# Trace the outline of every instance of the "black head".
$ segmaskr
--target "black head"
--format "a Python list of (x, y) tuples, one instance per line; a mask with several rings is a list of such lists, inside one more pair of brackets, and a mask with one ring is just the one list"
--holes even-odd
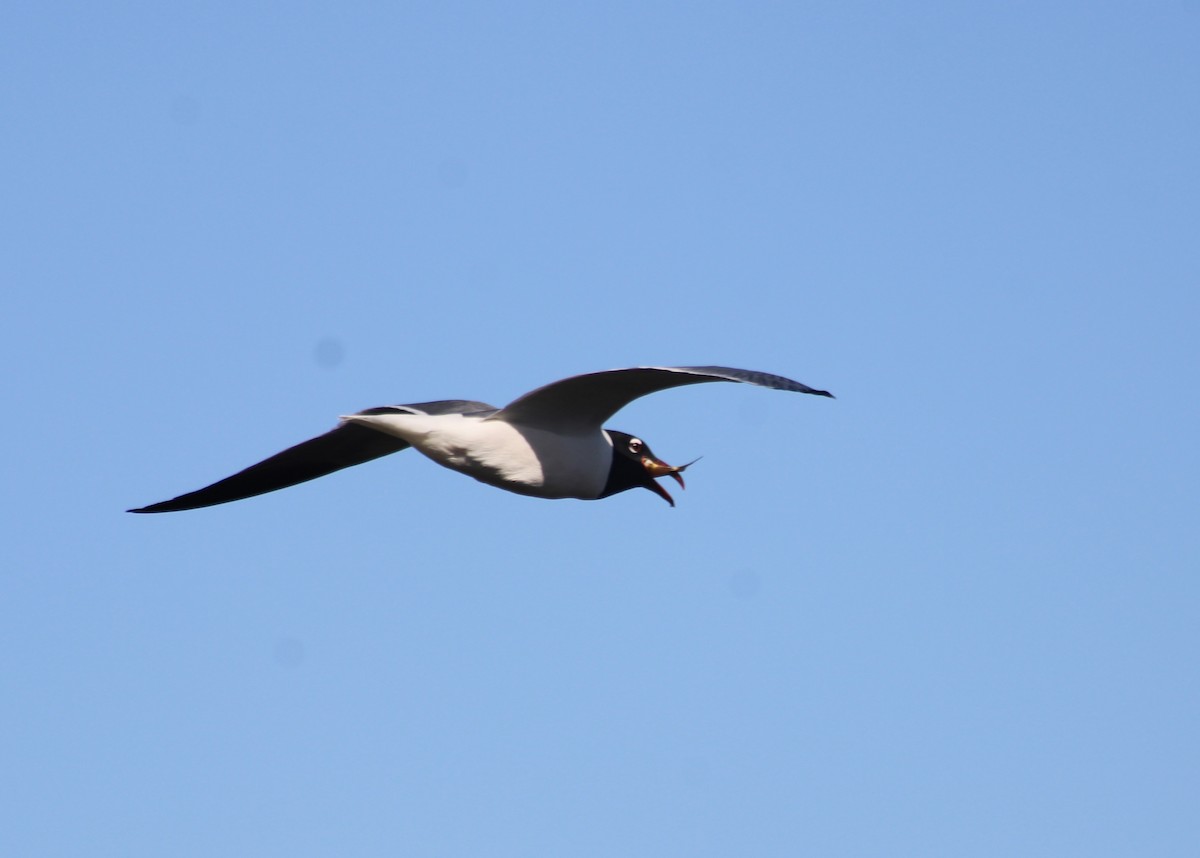
[(637, 437), (615, 430), (605, 430), (613, 445), (612, 462), (607, 482), (600, 497), (607, 497), (634, 488), (646, 488), (659, 495), (673, 507), (674, 501), (670, 494), (654, 478), (669, 475), (684, 488), (684, 480), (680, 475), (690, 464), (677, 467), (668, 465), (657, 458), (646, 443)]

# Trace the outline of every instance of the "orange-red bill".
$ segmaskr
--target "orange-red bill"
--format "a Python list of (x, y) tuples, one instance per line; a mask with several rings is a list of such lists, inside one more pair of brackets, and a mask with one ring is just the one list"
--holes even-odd
[[(668, 476), (674, 479), (682, 489), (687, 489), (681, 473), (698, 459), (681, 466), (671, 466), (659, 460), (644, 455), (641, 460), (643, 466), (649, 475), (654, 478)], [(672, 497), (666, 489), (652, 479), (648, 487), (674, 507), (675, 503)]]

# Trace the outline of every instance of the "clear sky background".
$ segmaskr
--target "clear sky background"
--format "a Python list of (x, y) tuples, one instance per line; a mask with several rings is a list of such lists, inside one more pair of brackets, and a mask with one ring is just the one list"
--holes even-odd
[[(1083, 856), (1195, 856), (1200, 842), (1200, 558), (1197, 375), (1200, 368), (1200, 7), (1193, 3), (14, 3), (0, 28), (0, 251), (4, 474), (0, 553), (0, 854), (8, 856)], [(674, 510), (645, 490), (595, 503), (533, 500), (486, 488), (408, 452), (267, 497), (190, 513), (135, 517), (122, 511), (192, 490), (333, 426), (337, 414), (388, 403), (471, 397), (499, 404), (563, 375), (635, 364), (723, 364), (780, 373), (837, 393), (835, 401), (727, 384), (690, 387), (640, 400), (612, 420), (675, 463), (703, 454)]]

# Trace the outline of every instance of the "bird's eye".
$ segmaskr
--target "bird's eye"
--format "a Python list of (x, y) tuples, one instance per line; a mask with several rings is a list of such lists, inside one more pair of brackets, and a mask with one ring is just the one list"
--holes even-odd
[(643, 442), (639, 439), (634, 438), (629, 441), (628, 447), (630, 452), (636, 454), (640, 453), (643, 448)]

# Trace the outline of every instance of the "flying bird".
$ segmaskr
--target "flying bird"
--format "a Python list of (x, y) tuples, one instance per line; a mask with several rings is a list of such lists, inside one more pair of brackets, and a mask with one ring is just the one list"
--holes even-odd
[(172, 499), (127, 511), (137, 514), (189, 510), (240, 500), (294, 485), (411, 447), (441, 465), (507, 491), (547, 499), (574, 498), (595, 501), (634, 488), (650, 489), (674, 507), (674, 499), (655, 478), (670, 477), (684, 487), (683, 471), (693, 463), (674, 467), (658, 459), (642, 439), (601, 425), (636, 398), (665, 389), (704, 382), (736, 382), (833, 398), (832, 394), (777, 375), (729, 367), (703, 366), (699, 367), (632, 367), (572, 376), (535, 389), (500, 409), (478, 401), (450, 400), (370, 408), (341, 418), (337, 427), (208, 486)]

